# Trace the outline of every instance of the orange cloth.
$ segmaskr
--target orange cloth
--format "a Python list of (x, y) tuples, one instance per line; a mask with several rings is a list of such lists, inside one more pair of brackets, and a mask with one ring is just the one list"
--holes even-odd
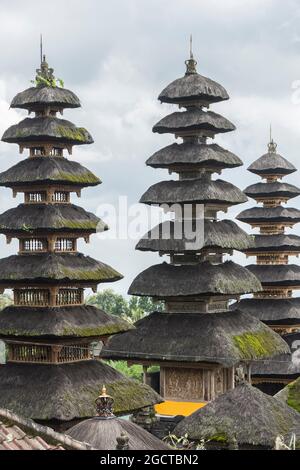
[(155, 405), (155, 410), (157, 414), (168, 416), (174, 416), (178, 415), (187, 416), (191, 414), (198, 409), (203, 407), (208, 403), (204, 402), (188, 402), (170, 401), (166, 401), (160, 404)]

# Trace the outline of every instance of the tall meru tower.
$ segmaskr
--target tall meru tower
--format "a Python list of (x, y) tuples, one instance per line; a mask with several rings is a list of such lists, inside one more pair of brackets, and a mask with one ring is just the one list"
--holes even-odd
[[(237, 309), (230, 311), (229, 304), (232, 299), (238, 299), (240, 295), (261, 290), (261, 285), (257, 278), (248, 270), (231, 261), (223, 261), (224, 254), (232, 254), (233, 250), (244, 250), (252, 245), (252, 239), (232, 221), (219, 219), (219, 212), (226, 212), (229, 207), (245, 202), (247, 198), (236, 186), (220, 179), (213, 179), (212, 174), (243, 165), (236, 155), (216, 144), (207, 142), (217, 134), (232, 131), (236, 128), (229, 120), (207, 109), (212, 104), (229, 99), (225, 89), (217, 83), (197, 73), (195, 61), (192, 54), (186, 62), (186, 74), (166, 87), (159, 96), (160, 102), (174, 104), (185, 109), (168, 115), (153, 127), (154, 132), (162, 134), (168, 133), (182, 139), (182, 143), (174, 143), (158, 151), (147, 160), (146, 164), (154, 168), (164, 168), (178, 175), (178, 179), (160, 182), (150, 187), (142, 197), (140, 202), (151, 205), (168, 206), (174, 217), (173, 223), (164, 222), (147, 233), (137, 245), (137, 250), (154, 251), (170, 257), (170, 262), (151, 266), (136, 277), (129, 290), (130, 295), (149, 296), (165, 302), (165, 311), (154, 312), (136, 323), (136, 329), (115, 336), (109, 340), (105, 348), (104, 357), (127, 360), (147, 367), (154, 364), (160, 366), (160, 392), (166, 402), (156, 408), (158, 412), (165, 415), (185, 415), (198, 408), (203, 404), (235, 386), (235, 370), (241, 363), (247, 365), (249, 379), (251, 361), (271, 357), (276, 354), (289, 352), (288, 346), (279, 336), (261, 322)], [(193, 244), (191, 224), (198, 232)], [(184, 236), (178, 236), (181, 228)]]
[(15, 237), (19, 242), (19, 253), (0, 260), (0, 290), (13, 289), (14, 303), (0, 312), (0, 338), (5, 341), (7, 348), (7, 364), (0, 367), (0, 406), (40, 421), (46, 421), (54, 426), (72, 426), (72, 421), (94, 415), (94, 400), (104, 384), (116, 400), (116, 413), (125, 413), (153, 404), (160, 400), (150, 387), (146, 387), (124, 377), (114, 369), (93, 357), (91, 345), (94, 341), (106, 341), (110, 335), (132, 328), (125, 321), (84, 303), (84, 288), (91, 288), (95, 291), (99, 283), (117, 281), (123, 277), (110, 266), (77, 252), (77, 240), (81, 238), (88, 242), (91, 234), (108, 228), (105, 223), (92, 214), (70, 202), (71, 192), (79, 196), (82, 188), (99, 184), (100, 180), (86, 168), (66, 157), (67, 151), (71, 156), (74, 145), (92, 144), (93, 140), (87, 130), (57, 116), (66, 109), (80, 107), (80, 101), (73, 92), (57, 85), (53, 72), (43, 57), (41, 68), (37, 70), (36, 85), (16, 95), (11, 104), (12, 108), (26, 109), (34, 115), (7, 129), (2, 138), (4, 142), (18, 144), (21, 153), (28, 149), (29, 157), (0, 174), (0, 185), (12, 189), (14, 195), (24, 193), (24, 203), (0, 215), (0, 232), (6, 236), (8, 244)]

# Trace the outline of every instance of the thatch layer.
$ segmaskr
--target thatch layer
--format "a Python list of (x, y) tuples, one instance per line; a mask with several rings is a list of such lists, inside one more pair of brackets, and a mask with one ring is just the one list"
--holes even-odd
[(96, 417), (81, 422), (69, 429), (68, 428), (67, 434), (73, 438), (91, 445), (94, 449), (103, 450), (115, 450), (118, 436), (119, 438), (124, 432), (129, 439), (129, 450), (166, 450), (170, 448), (160, 440), (139, 426), (128, 420), (121, 419), (116, 417), (109, 419), (103, 419)]
[(189, 167), (193, 169), (199, 168), (200, 169), (209, 167), (210, 168), (214, 168), (218, 171), (225, 168), (232, 168), (240, 166), (243, 164), (240, 158), (231, 152), (223, 148), (216, 144), (207, 144), (197, 143), (199, 144), (184, 142), (186, 143), (179, 144), (175, 143), (163, 148), (155, 153), (146, 161), (146, 165), (156, 168), (167, 168), (171, 166), (182, 167)]
[(47, 231), (56, 232), (72, 232), (76, 233), (83, 232), (93, 233), (97, 231), (102, 231), (108, 229), (107, 225), (100, 219), (93, 214), (76, 205), (70, 204), (34, 204), (30, 205), (21, 203), (18, 207), (10, 209), (0, 215), (0, 233), (8, 233), (12, 231), (18, 232), (29, 235)]
[(268, 153), (263, 155), (251, 164), (248, 168), (249, 171), (255, 174), (262, 175), (273, 175), (271, 174), (280, 175), (286, 175), (297, 171), (294, 165), (290, 163), (290, 162), (280, 155), (276, 153)]
[(274, 378), (289, 379), (293, 380), (300, 375), (300, 358), (298, 352), (293, 352), (292, 356), (288, 357), (285, 355), (280, 355), (270, 360), (264, 360), (253, 364), (251, 374), (253, 378), (259, 378), (263, 377), (266, 378), (266, 382), (268, 382), (268, 378)]
[(2, 137), (2, 141), (10, 143), (40, 142), (42, 141), (59, 142), (74, 145), (90, 144), (93, 143), (92, 137), (86, 129), (81, 127), (79, 128), (75, 126), (72, 122), (54, 117), (37, 117), (35, 118), (27, 118), (15, 125), (10, 126), (4, 133)]
[(246, 265), (247, 269), (253, 273), (261, 282), (263, 286), (274, 286), (278, 285), (283, 286), (300, 286), (300, 266), (291, 264), (287, 265)]
[(276, 436), (281, 435), (289, 442), (292, 433), (296, 433), (297, 448), (300, 444), (300, 415), (276, 398), (265, 394), (259, 390), (245, 383), (227, 392), (183, 420), (175, 427), (174, 432), (178, 437), (188, 434), (189, 439), (198, 441), (202, 439), (208, 440), (217, 445), (226, 445), (232, 443), (234, 438), (240, 446), (247, 445), (270, 448), (274, 448)]
[(265, 197), (282, 197), (286, 198), (291, 199), (300, 195), (300, 189), (292, 184), (278, 182), (268, 183), (258, 182), (260, 183), (253, 184), (247, 187), (244, 191), (246, 195), (254, 199)]
[(185, 296), (184, 297), (213, 294), (218, 295), (234, 295), (260, 291), (261, 285), (256, 277), (245, 268), (236, 264), (231, 261), (216, 265), (207, 261), (193, 265), (172, 265), (165, 262), (164, 263), (152, 266), (142, 272), (135, 278), (130, 287), (128, 293), (134, 295), (159, 297), (164, 298)]
[(270, 222), (274, 223), (278, 222), (295, 223), (293, 224), (300, 222), (300, 210), (293, 208), (286, 207), (280, 206), (275, 207), (255, 207), (242, 211), (236, 218), (242, 222), (253, 223), (259, 223)]
[(284, 234), (279, 234), (275, 235), (254, 235), (254, 245), (251, 247), (245, 250), (246, 253), (257, 252), (267, 253), (276, 251), (281, 252), (300, 252), (300, 236), (296, 235)]
[(80, 253), (66, 253), (62, 254), (56, 253), (45, 253), (41, 254), (32, 254), (14, 255), (0, 259), (0, 284), (14, 285), (15, 283), (38, 282), (56, 282), (68, 283), (68, 281), (83, 282), (113, 282), (122, 279), (122, 275), (108, 265)]
[(211, 131), (215, 133), (223, 133), (235, 130), (237, 128), (231, 122), (222, 116), (212, 111), (204, 111), (198, 107), (194, 109), (190, 109), (182, 112), (175, 112), (161, 119), (153, 128), (153, 132), (162, 133), (173, 133), (180, 134), (181, 131), (200, 131), (202, 130)]
[(0, 407), (5, 407), (26, 417), (38, 420), (50, 420), (69, 421), (73, 419), (91, 417), (95, 415), (95, 401), (104, 383), (108, 392), (115, 400), (115, 414), (126, 414), (136, 409), (155, 404), (161, 401), (160, 396), (149, 387), (127, 378), (101, 361), (90, 360), (76, 363), (57, 365), (17, 364), (9, 363), (0, 367)]
[(300, 324), (300, 297), (296, 298), (282, 298), (284, 299), (277, 298), (271, 299), (265, 298), (261, 299), (249, 298), (242, 299), (238, 304), (234, 304), (232, 308), (237, 308), (237, 307), (246, 313), (251, 315), (267, 324), (273, 325), (284, 324), (294, 324), (292, 323)]
[(111, 337), (102, 352), (102, 356), (114, 359), (124, 359), (129, 358), (139, 360), (159, 361), (192, 362), (199, 363), (203, 362), (216, 363), (229, 367), (243, 361), (268, 358), (281, 353), (286, 354), (290, 352), (288, 346), (282, 338), (262, 323), (238, 310), (230, 312), (210, 313), (169, 313), (155, 312), (135, 323), (136, 329)]
[(44, 184), (60, 184), (81, 187), (98, 185), (101, 182), (97, 176), (77, 162), (68, 160), (67, 158), (57, 157), (36, 157), (23, 160), (0, 174), (0, 186), (12, 187), (23, 186), (32, 186)]
[(61, 338), (66, 337), (70, 338), (106, 336), (125, 331), (132, 328), (130, 324), (118, 316), (108, 314), (93, 306), (85, 305), (83, 306), (61, 307), (45, 307), (41, 308), (8, 306), (0, 312), (0, 335), (7, 337), (27, 337), (52, 338), (57, 337)]
[(289, 384), (281, 390), (276, 394), (276, 398), (284, 402), (292, 408), (298, 412), (298, 413), (300, 417), (300, 378), (299, 376), (296, 380)]
[(212, 103), (229, 99), (227, 92), (223, 86), (212, 80), (197, 73), (187, 74), (184, 76), (171, 82), (160, 94), (158, 98), (161, 102), (178, 104), (199, 101), (204, 101), (208, 103)]
[(211, 180), (204, 177), (191, 180), (178, 180), (162, 181), (151, 186), (142, 196), (140, 200), (141, 203), (150, 204), (156, 204), (197, 203), (201, 204), (218, 203), (225, 206), (238, 204), (246, 202), (247, 198), (242, 191), (232, 184), (222, 180)]
[(81, 106), (79, 98), (70, 90), (59, 87), (40, 86), (36, 87), (32, 87), (21, 92), (16, 95), (13, 99), (11, 103), (11, 108), (16, 108), (27, 109), (32, 110), (47, 106), (51, 106), (56, 107), (60, 109), (65, 108), (77, 108)]
[[(236, 250), (243, 251), (254, 245), (253, 237), (244, 232), (235, 222), (229, 220), (213, 221), (204, 218), (203, 225), (198, 226), (202, 230), (204, 225), (204, 234), (197, 232), (197, 237), (193, 236), (197, 227), (195, 222), (192, 227), (192, 233), (193, 239), (189, 238), (184, 232), (184, 228), (181, 223), (172, 221), (166, 221), (158, 225), (152, 229), (140, 240), (136, 246), (136, 250), (147, 251), (157, 251), (169, 253), (174, 252), (198, 251), (204, 248), (220, 248), (226, 250)], [(182, 232), (182, 238), (178, 238), (178, 234)], [(186, 230), (186, 233), (190, 233), (190, 230)], [(177, 232), (176, 225), (179, 229)]]

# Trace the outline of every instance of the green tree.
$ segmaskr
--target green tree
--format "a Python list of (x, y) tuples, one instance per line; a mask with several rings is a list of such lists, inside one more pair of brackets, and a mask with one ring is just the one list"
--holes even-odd
[(1, 295), (0, 296), (0, 310), (4, 309), (4, 308), (13, 303), (13, 300), (11, 296), (7, 294), (3, 294)]

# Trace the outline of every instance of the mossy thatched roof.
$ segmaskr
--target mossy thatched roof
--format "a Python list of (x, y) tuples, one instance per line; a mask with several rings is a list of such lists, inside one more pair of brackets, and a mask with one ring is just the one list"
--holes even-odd
[[(247, 248), (254, 245), (253, 237), (244, 232), (235, 222), (229, 220), (213, 221), (204, 218), (203, 222), (204, 226), (204, 237), (197, 238), (194, 234), (196, 229), (195, 222), (192, 227), (193, 233), (190, 234), (195, 238), (191, 239), (184, 235), (184, 228), (180, 222), (166, 221), (156, 226), (143, 236), (136, 246), (136, 250), (146, 251), (175, 252), (198, 251), (204, 248), (220, 248), (226, 250), (230, 250), (234, 249), (239, 251), (243, 251)], [(193, 247), (188, 244), (194, 242)], [(183, 236), (178, 238), (182, 231)], [(176, 225), (180, 231), (177, 232)]]
[(210, 313), (172, 313), (155, 312), (136, 322), (134, 330), (119, 334), (111, 337), (102, 352), (102, 356), (114, 359), (131, 359), (158, 362), (162, 361), (189, 362), (202, 362), (217, 363), (229, 367), (242, 361), (259, 360), (281, 354), (289, 354), (289, 347), (282, 338), (261, 322), (239, 310), (230, 312)]
[(77, 108), (81, 106), (79, 98), (70, 90), (61, 87), (41, 86), (29, 88), (17, 94), (13, 99), (11, 103), (11, 108), (17, 108), (33, 110), (39, 109), (49, 105), (60, 109), (67, 108)]
[(230, 445), (235, 438), (239, 446), (249, 445), (260, 447), (274, 448), (276, 436), (282, 435), (288, 443), (292, 435), (296, 433), (297, 448), (300, 444), (300, 415), (276, 398), (266, 394), (246, 383), (238, 386), (234, 389), (227, 392), (183, 420), (174, 429), (175, 435), (180, 436), (187, 434), (190, 440), (195, 441), (205, 439), (216, 445)]
[(290, 407), (297, 411), (300, 417), (300, 378), (299, 376), (296, 380), (290, 383), (276, 394), (276, 398), (277, 398), (285, 403)]
[(300, 324), (300, 297), (296, 297), (294, 298), (275, 298), (271, 299), (267, 298), (258, 299), (252, 298), (246, 298), (241, 300), (238, 304), (234, 304), (232, 308), (239, 308), (243, 311), (270, 325), (287, 324)]
[(150, 204), (154, 204), (199, 203), (203, 204), (214, 203), (218, 203), (230, 206), (246, 202), (247, 198), (241, 190), (232, 184), (222, 180), (212, 180), (205, 177), (201, 177), (193, 180), (176, 180), (162, 181), (151, 186), (142, 196), (140, 200), (141, 203)]
[(212, 103), (227, 100), (229, 99), (227, 92), (223, 86), (212, 80), (197, 73), (187, 74), (184, 76), (171, 82), (160, 94), (158, 98), (161, 102), (178, 104), (199, 101), (204, 101), (208, 103)]
[(300, 236), (296, 235), (284, 234), (278, 234), (274, 235), (254, 235), (254, 242), (253, 246), (243, 251), (250, 254), (253, 252), (260, 252), (264, 253), (277, 251), (280, 252), (300, 252)]
[(214, 133), (223, 133), (232, 131), (236, 129), (234, 125), (228, 120), (222, 116), (212, 111), (204, 111), (199, 108), (194, 108), (183, 112), (177, 111), (161, 119), (153, 128), (153, 132), (162, 133), (171, 133), (180, 134), (180, 132), (189, 131), (199, 131), (203, 130), (210, 131)]
[(130, 450), (168, 450), (169, 448), (165, 443), (136, 424), (128, 420), (115, 417), (108, 419), (100, 419), (97, 417), (80, 422), (68, 430), (67, 434), (75, 439), (90, 444), (94, 449), (101, 450), (115, 450), (116, 448), (117, 439), (121, 434), (125, 434), (129, 439), (128, 444)]
[(300, 210), (293, 208), (286, 207), (280, 206), (275, 207), (255, 207), (242, 211), (236, 218), (242, 222), (253, 223), (262, 223), (266, 222), (273, 223), (281, 222), (292, 223), (296, 224), (296, 223), (300, 222)]
[(0, 367), (0, 407), (5, 407), (24, 416), (37, 420), (51, 420), (68, 421), (78, 418), (87, 418), (95, 415), (95, 400), (104, 384), (107, 389), (107, 393), (114, 397), (115, 401), (114, 409), (116, 414), (126, 414), (136, 409), (155, 404), (162, 401), (158, 394), (149, 387), (139, 383), (124, 376), (114, 369), (98, 360), (91, 360), (75, 363), (56, 365), (18, 364), (8, 363)]
[(70, 204), (21, 204), (15, 208), (10, 209), (0, 215), (0, 233), (20, 232), (20, 233), (29, 235), (47, 232), (55, 232), (94, 233), (98, 231), (108, 230), (107, 225), (100, 219), (93, 214), (76, 205)]
[(185, 142), (181, 144), (174, 143), (156, 152), (146, 161), (146, 165), (156, 168), (166, 168), (174, 166), (179, 167), (189, 167), (192, 169), (213, 168), (217, 171), (226, 168), (232, 168), (240, 166), (243, 164), (240, 158), (231, 152), (215, 144), (191, 143)]
[(88, 256), (78, 253), (66, 253), (62, 254), (56, 253), (45, 253), (41, 254), (32, 254), (14, 255), (0, 259), (0, 283), (12, 286), (15, 284), (27, 282), (57, 282), (65, 284), (72, 280), (77, 283), (102, 282), (113, 282), (122, 279), (122, 275), (109, 266)]
[(291, 264), (287, 265), (256, 265), (246, 265), (247, 269), (253, 273), (261, 282), (263, 286), (300, 286), (300, 266)]
[(0, 186), (12, 187), (23, 186), (32, 186), (44, 184), (59, 184), (78, 187), (93, 186), (101, 183), (98, 177), (86, 168), (77, 162), (68, 160), (67, 158), (57, 157), (35, 157), (23, 160), (0, 174)]
[(37, 337), (41, 338), (68, 337), (68, 338), (107, 336), (133, 328), (130, 324), (118, 316), (108, 314), (94, 306), (86, 305), (81, 306), (63, 307), (21, 307), (9, 306), (3, 309), (0, 313), (0, 336), (11, 337), (28, 337), (32, 338)]
[(56, 143), (57, 142), (73, 145), (91, 144), (93, 141), (92, 137), (86, 129), (81, 127), (76, 127), (72, 122), (54, 117), (38, 117), (34, 118), (27, 118), (15, 125), (10, 126), (4, 133), (2, 137), (2, 141), (10, 143), (14, 143), (39, 142), (44, 141)]
[(249, 171), (255, 174), (262, 175), (260, 176), (267, 175), (273, 175), (271, 174), (280, 175), (286, 175), (297, 171), (294, 165), (290, 163), (290, 162), (280, 155), (276, 153), (270, 153), (270, 152), (263, 155), (252, 163), (248, 168)]
[(237, 295), (261, 291), (261, 285), (257, 278), (245, 268), (230, 261), (220, 264), (213, 264), (207, 261), (193, 265), (172, 265), (165, 262), (164, 263), (152, 266), (141, 272), (133, 281), (129, 289), (128, 293), (134, 295), (160, 297), (158, 298), (201, 296), (210, 294), (215, 295)]
[(254, 199), (260, 198), (265, 197), (263, 198), (272, 197), (282, 197), (286, 198), (291, 199), (300, 195), (300, 189), (293, 185), (286, 183), (276, 182), (268, 183), (258, 182), (260, 183), (253, 184), (247, 187), (244, 191), (246, 195)]

